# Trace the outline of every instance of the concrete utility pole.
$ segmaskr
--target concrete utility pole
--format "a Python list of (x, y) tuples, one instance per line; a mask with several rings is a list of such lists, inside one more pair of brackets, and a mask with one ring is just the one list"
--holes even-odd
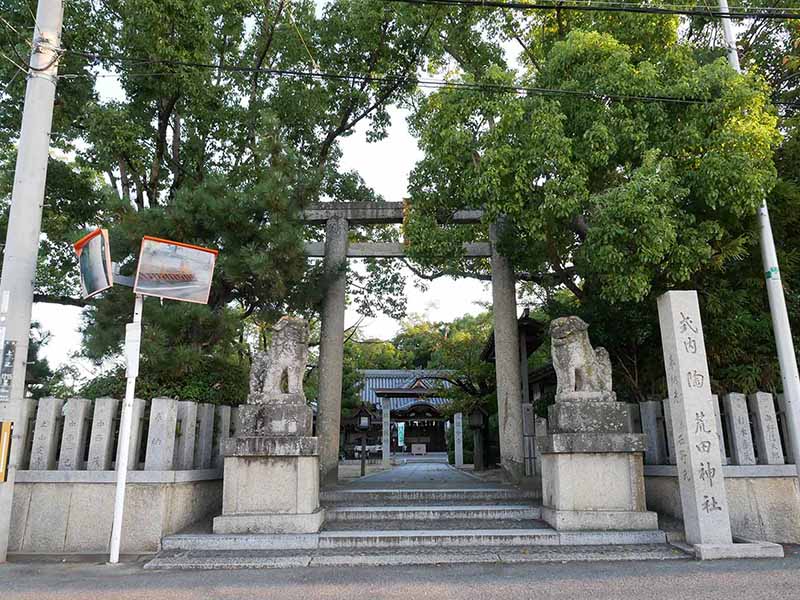
[(14, 356), (9, 388), (0, 390), (0, 420), (11, 420), (14, 426), (7, 482), (0, 485), (0, 562), (6, 561), (15, 475), (25, 442), (25, 424), (19, 421), (25, 393), (25, 377), (35, 278), (56, 83), (63, 12), (62, 0), (39, 0), (37, 11), (13, 187), (11, 205), (0, 282), (0, 364)]
[[(773, 235), (766, 200), (758, 210), (758, 218), (760, 233), (760, 246), (772, 321), (782, 379), (785, 403), (785, 408), (795, 465), (800, 478), (800, 379), (789, 319), (782, 285)], [(730, 18), (722, 17), (722, 23), (727, 50), (728, 63), (738, 72), (742, 72), (738, 55), (736, 37)], [(729, 10), (727, 0), (719, 0), (720, 11), (729, 15)]]

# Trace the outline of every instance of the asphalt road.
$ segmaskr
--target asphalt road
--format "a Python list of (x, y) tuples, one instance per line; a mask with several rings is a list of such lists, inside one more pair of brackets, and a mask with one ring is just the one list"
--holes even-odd
[(95, 563), (26, 562), (0, 565), (0, 599), (138, 599), (157, 600), (237, 598), (255, 599), (308, 600), (343, 598), (355, 600), (400, 599), (405, 600), (430, 599), (443, 600), (458, 599), (481, 600), (493, 598), (524, 599), (567, 599), (616, 600), (629, 598), (639, 600), (736, 600), (743, 598), (754, 600), (800, 598), (800, 547), (790, 547), (784, 560), (753, 560), (704, 562), (688, 561), (543, 564), (380, 568), (318, 568), (246, 571), (153, 572), (141, 570), (142, 561), (113, 566)]

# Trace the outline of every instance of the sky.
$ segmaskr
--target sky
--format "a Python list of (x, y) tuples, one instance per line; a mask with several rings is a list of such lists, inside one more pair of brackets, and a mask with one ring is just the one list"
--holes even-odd
[[(408, 112), (394, 108), (389, 111), (393, 117), (388, 137), (378, 142), (370, 143), (366, 142), (366, 122), (360, 123), (353, 134), (342, 141), (343, 156), (341, 163), (342, 168), (357, 170), (368, 184), (387, 201), (402, 201), (406, 194), (409, 174), (415, 163), (422, 155), (408, 129), (406, 119)], [(408, 301), (408, 314), (436, 321), (449, 321), (465, 314), (475, 314), (482, 311), (481, 302), (491, 302), (491, 290), (487, 283), (475, 280), (443, 278), (428, 283), (428, 289), (423, 292), (413, 285), (414, 275), (403, 266), (407, 275), (406, 294)], [(80, 348), (80, 308), (48, 304), (34, 304), (32, 317), (51, 333), (50, 340), (41, 353), (54, 367), (67, 363), (76, 364), (87, 377), (92, 367), (84, 362), (70, 360), (70, 356)], [(364, 319), (360, 326), (360, 332), (365, 338), (390, 339), (399, 329), (401, 323), (387, 316)], [(345, 327), (351, 327), (361, 318), (356, 309), (348, 308), (345, 319)], [(108, 96), (113, 96), (113, 88), (106, 91)]]
[[(356, 132), (342, 142), (343, 154), (341, 164), (344, 169), (353, 169), (359, 172), (366, 183), (387, 201), (402, 201), (407, 195), (408, 176), (417, 160), (423, 157), (408, 129), (406, 119), (409, 113), (400, 109), (392, 109), (392, 124), (387, 138), (377, 143), (367, 143), (365, 138), (366, 124), (363, 120), (357, 127)], [(430, 320), (439, 321), (452, 320), (460, 315), (480, 313), (482, 309), (478, 302), (491, 301), (491, 290), (487, 283), (476, 280), (444, 278), (428, 282), (428, 289), (422, 292), (414, 286), (415, 278), (407, 268), (403, 267), (407, 276), (406, 289), (409, 315), (421, 315)], [(361, 325), (361, 333), (366, 337), (389, 338), (398, 330), (400, 323), (389, 317), (366, 318)], [(360, 317), (355, 309), (348, 309), (345, 320), (346, 327), (352, 326)]]

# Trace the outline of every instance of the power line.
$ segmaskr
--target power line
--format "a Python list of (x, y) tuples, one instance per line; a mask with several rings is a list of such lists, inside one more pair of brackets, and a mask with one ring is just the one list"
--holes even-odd
[[(429, 89), (456, 89), (525, 95), (585, 97), (595, 99), (606, 99), (685, 104), (706, 104), (714, 100), (708, 99), (659, 95), (650, 95), (628, 94), (605, 91), (593, 91), (511, 85), (507, 84), (454, 82), (438, 79), (391, 75), (379, 76), (287, 69), (261, 68), (233, 65), (218, 65), (209, 63), (169, 60), (146, 60), (117, 56), (104, 56), (67, 50), (67, 54), (76, 54), (88, 59), (97, 61), (103, 60), (133, 63), (138, 66), (145, 64), (247, 73), (256, 72), (271, 76), (304, 79), (376, 84), (413, 85)], [(99, 75), (106, 77), (141, 76), (173, 76), (179, 74), (171, 71), (156, 73), (108, 73)]]
[(628, 13), (687, 16), (713, 18), (729, 17), (735, 19), (769, 19), (792, 20), (800, 19), (800, 13), (775, 8), (761, 9), (751, 9), (727, 12), (718, 10), (646, 6), (622, 2), (616, 3), (612, 2), (584, 3), (577, 4), (573, 2), (567, 4), (552, 2), (535, 2), (529, 3), (516, 1), (488, 0), (383, 0), (383, 2), (416, 5), (445, 6), (455, 6), (471, 8), (500, 8), (525, 11), (540, 10), (558, 10)]
[[(270, 76), (300, 79), (361, 83), (415, 85), (424, 89), (447, 89), (497, 93), (510, 93), (522, 96), (569, 96), (600, 100), (656, 102), (690, 105), (703, 105), (713, 103), (717, 98), (682, 97), (653, 94), (649, 95), (621, 93), (603, 90), (577, 90), (562, 88), (552, 88), (481, 82), (472, 83), (451, 81), (405, 75), (401, 76), (393, 75), (377, 76), (291, 69), (281, 69), (232, 65), (221, 65), (209, 63), (160, 59), (147, 59), (119, 56), (111, 56), (68, 50), (64, 50), (65, 54), (77, 55), (95, 62), (106, 61), (130, 64), (136, 66), (159, 65), (167, 67), (180, 67), (239, 73), (260, 73)], [(103, 73), (91, 75), (67, 74), (61, 78), (94, 77), (164, 77), (180, 75), (175, 71), (147, 72), (135, 72), (123, 71), (118, 73)], [(773, 102), (773, 104), (797, 109), (798, 104), (794, 102)]]
[(13, 83), (20, 72), (19, 70), (15, 70), (10, 79), (3, 87), (0, 91), (0, 95), (4, 94)]

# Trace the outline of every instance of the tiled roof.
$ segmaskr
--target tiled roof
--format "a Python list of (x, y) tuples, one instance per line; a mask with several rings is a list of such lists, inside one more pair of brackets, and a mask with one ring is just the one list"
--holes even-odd
[[(441, 385), (448, 388), (450, 383), (437, 378), (447, 372), (437, 370), (361, 370), (360, 372), (363, 376), (363, 384), (361, 390), (361, 398), (363, 402), (368, 403), (380, 408), (380, 402), (375, 390), (400, 389), (411, 389), (419, 380), (426, 387), (431, 388)], [(450, 400), (436, 397), (425, 397), (424, 399), (414, 398), (391, 398), (391, 410), (402, 409), (418, 403), (427, 403), (437, 407), (447, 404)]]
[(428, 397), (424, 398), (390, 398), (390, 410), (405, 410), (416, 405), (430, 405), (436, 407), (444, 406), (450, 402), (450, 399), (435, 397)]

